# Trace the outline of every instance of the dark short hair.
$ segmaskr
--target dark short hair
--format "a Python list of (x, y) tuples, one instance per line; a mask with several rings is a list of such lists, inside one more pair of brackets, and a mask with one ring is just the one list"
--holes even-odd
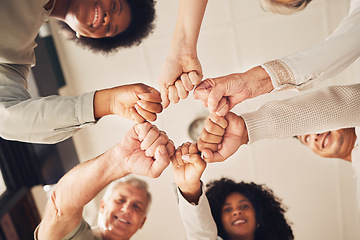
[(255, 233), (255, 240), (289, 240), (294, 239), (292, 230), (284, 215), (286, 210), (281, 204), (281, 200), (274, 195), (272, 190), (263, 185), (253, 183), (239, 182), (237, 183), (230, 179), (226, 178), (222, 178), (219, 180), (213, 181), (208, 184), (206, 193), (211, 209), (212, 215), (216, 223), (218, 230), (218, 235), (225, 240), (229, 239), (224, 229), (222, 222), (222, 209), (226, 199), (230, 194), (235, 192), (243, 195), (248, 198), (254, 207), (255, 210), (257, 227)]
[(155, 12), (155, 0), (127, 0), (131, 10), (131, 21), (127, 29), (121, 33), (113, 37), (97, 38), (91, 38), (82, 36), (79, 38), (76, 37), (76, 33), (69, 25), (62, 21), (58, 21), (58, 24), (61, 30), (65, 31), (65, 33), (68, 37), (69, 40), (73, 40), (78, 45), (94, 52), (108, 53), (116, 51), (122, 48), (128, 48), (134, 46), (138, 46), (148, 35), (152, 33), (154, 28)]

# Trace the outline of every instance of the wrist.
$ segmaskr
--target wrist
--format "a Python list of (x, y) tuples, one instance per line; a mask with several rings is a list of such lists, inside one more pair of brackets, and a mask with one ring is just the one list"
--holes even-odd
[(105, 90), (99, 90), (95, 92), (94, 99), (94, 118), (97, 119), (102, 117), (108, 115), (112, 114), (110, 108), (111, 110), (110, 103), (111, 102), (109, 99), (110, 93), (108, 89), (103, 89)]
[(245, 72), (244, 78), (251, 92), (251, 98), (267, 93), (271, 92), (274, 88), (270, 77), (268, 73), (260, 66), (257, 66)]
[(200, 181), (195, 184), (189, 184), (185, 187), (179, 187), (180, 192), (185, 199), (190, 203), (194, 203), (197, 204), (201, 195), (202, 195), (202, 181), (201, 183)]
[(248, 133), (246, 124), (243, 118), (239, 115), (238, 118), (239, 122), (238, 129), (242, 129), (244, 130), (240, 133), (241, 141), (242, 143), (247, 144), (249, 141)]

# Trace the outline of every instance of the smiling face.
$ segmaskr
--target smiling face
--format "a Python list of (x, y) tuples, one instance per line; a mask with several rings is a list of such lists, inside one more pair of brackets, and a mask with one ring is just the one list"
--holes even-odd
[(241, 238), (248, 239), (254, 239), (254, 236), (256, 228), (256, 217), (255, 210), (252, 204), (248, 198), (239, 193), (235, 192), (229, 195), (225, 200), (222, 210), (222, 215), (221, 217), (225, 232), (226, 232), (230, 239), (237, 239)]
[(148, 201), (146, 192), (128, 183), (124, 183), (116, 187), (109, 199), (100, 201), (100, 214), (103, 221), (101, 231), (102, 235), (110, 238), (108, 239), (129, 239), (136, 231), (142, 227), (146, 219), (146, 212), (148, 204)]
[(338, 158), (346, 160), (351, 161), (351, 152), (354, 147), (356, 136), (354, 128), (348, 128), (316, 134), (310, 134), (298, 136), (297, 137), (301, 142), (310, 148), (318, 155), (323, 157), (332, 158)]
[(64, 17), (64, 21), (76, 32), (83, 36), (91, 38), (96, 38), (113, 37), (126, 30), (130, 23), (131, 19), (131, 11), (127, 1), (125, 0), (70, 0)]

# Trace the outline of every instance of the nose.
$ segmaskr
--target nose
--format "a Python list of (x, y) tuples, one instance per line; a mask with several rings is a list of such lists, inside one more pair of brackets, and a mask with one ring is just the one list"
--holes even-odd
[(309, 136), (310, 138), (309, 145), (314, 147), (317, 146), (319, 138), (321, 134), (317, 133), (319, 134), (310, 134)]
[(239, 215), (243, 214), (242, 213), (241, 210), (235, 210), (233, 213), (234, 216)]
[(103, 21), (103, 25), (108, 25), (110, 21), (110, 15), (107, 11), (106, 13), (105, 11)]
[(124, 203), (121, 207), (121, 211), (126, 212), (130, 211), (130, 204), (128, 203)]

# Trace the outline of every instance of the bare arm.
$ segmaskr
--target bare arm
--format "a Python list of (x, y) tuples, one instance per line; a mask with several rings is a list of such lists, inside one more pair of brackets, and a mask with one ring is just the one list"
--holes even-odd
[[(169, 105), (170, 101), (177, 103), (180, 97), (186, 98), (188, 92), (192, 90), (195, 86), (199, 84), (203, 75), (201, 65), (197, 56), (197, 43), (202, 21), (205, 11), (207, 3), (207, 0), (199, 0), (195, 1), (191, 0), (181, 0), (179, 7), (178, 16), (170, 50), (159, 77), (159, 80), (162, 103), (165, 109)], [(181, 80), (176, 86), (175, 85), (176, 80)]]
[[(60, 239), (77, 226), (81, 219), (83, 207), (91, 200), (106, 186), (114, 180), (125, 176), (131, 173), (153, 177), (158, 177), (168, 165), (170, 161), (169, 155), (173, 155), (174, 149), (172, 142), (170, 142), (165, 133), (161, 132), (154, 126), (147, 122), (135, 126), (129, 130), (127, 134), (122, 141), (103, 154), (91, 160), (80, 164), (65, 175), (59, 182), (53, 192), (47, 204), (44, 216), (39, 228), (38, 239)], [(141, 144), (145, 142), (145, 148)]]

